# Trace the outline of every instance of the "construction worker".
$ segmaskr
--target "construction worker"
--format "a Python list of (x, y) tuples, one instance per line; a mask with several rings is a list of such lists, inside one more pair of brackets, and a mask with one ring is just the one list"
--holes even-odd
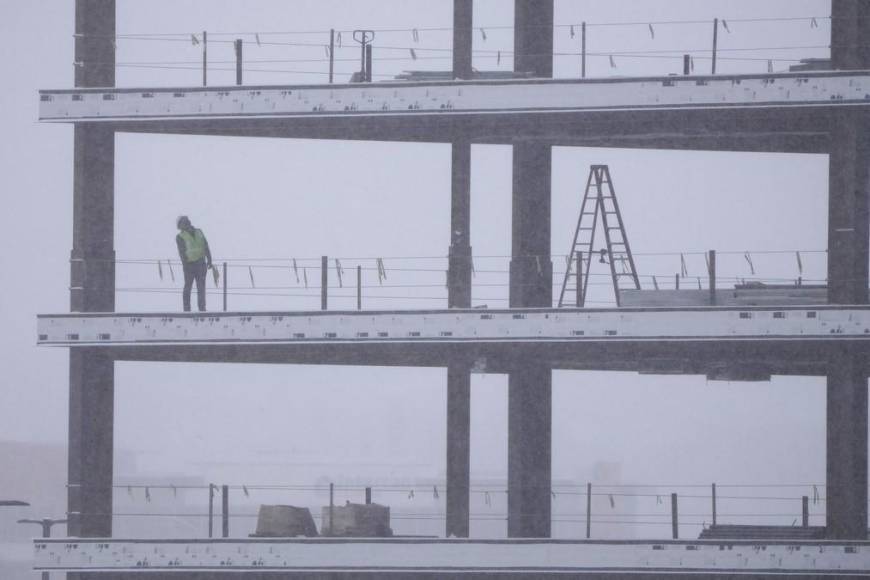
[(176, 223), (179, 232), (176, 237), (176, 242), (184, 273), (183, 308), (185, 312), (191, 311), (191, 290), (195, 280), (197, 288), (198, 310), (202, 312), (206, 310), (206, 291), (205, 280), (208, 269), (212, 268), (212, 258), (208, 242), (202, 230), (194, 227), (187, 216), (178, 216)]

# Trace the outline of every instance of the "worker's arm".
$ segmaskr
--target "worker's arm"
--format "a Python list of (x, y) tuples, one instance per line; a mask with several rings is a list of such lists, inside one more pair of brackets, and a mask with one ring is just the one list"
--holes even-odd
[(184, 264), (186, 260), (185, 259), (186, 247), (184, 242), (180, 235), (177, 235), (176, 238), (177, 247), (180, 259), (182, 264)]
[(209, 245), (207, 240), (204, 235), (203, 236), (205, 243), (205, 250), (206, 264), (207, 268), (211, 268), (212, 266), (212, 256), (211, 254)]

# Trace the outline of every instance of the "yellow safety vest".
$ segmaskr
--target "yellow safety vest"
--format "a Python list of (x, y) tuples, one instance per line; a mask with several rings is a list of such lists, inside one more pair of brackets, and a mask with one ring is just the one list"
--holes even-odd
[(200, 229), (194, 229), (192, 233), (185, 230), (180, 231), (179, 235), (184, 242), (185, 246), (185, 256), (187, 262), (194, 262), (200, 260), (205, 256), (207, 243), (205, 236)]

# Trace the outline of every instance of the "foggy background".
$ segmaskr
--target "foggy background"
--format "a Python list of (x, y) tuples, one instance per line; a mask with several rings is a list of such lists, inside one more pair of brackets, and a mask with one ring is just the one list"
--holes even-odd
[[(175, 216), (187, 213), (210, 241), (216, 263), (229, 262), (230, 310), (319, 309), (319, 256), (341, 259), (347, 285), (357, 264), (365, 268), (363, 308), (445, 308), (444, 274), (449, 237), (450, 145), (221, 138), (118, 134), (116, 140), (117, 311), (180, 311), (180, 268), (159, 270), (156, 261), (176, 260)], [(443, 534), (446, 369), (127, 363), (116, 363), (115, 404), (116, 512), (156, 515), (116, 517), (115, 535), (204, 536), (207, 483), (231, 484), (235, 512), (253, 514), (259, 502), (325, 506), (324, 486), (333, 481), (341, 489), (335, 499), (362, 501), (362, 486), (374, 485), (374, 500), (413, 517), (392, 521), (396, 533)], [(669, 533), (667, 493), (709, 495), (709, 483), (770, 486), (732, 488), (730, 495), (779, 497), (772, 501), (720, 500), (720, 522), (789, 524), (800, 515), (800, 497), (825, 480), (824, 378), (774, 377), (770, 383), (708, 382), (703, 377), (555, 371), (553, 381), (554, 537), (581, 537), (587, 480), (605, 490), (592, 507), (603, 523), (593, 526), (593, 537), (666, 537)], [(67, 312), (72, 213), (72, 126), (37, 123), (38, 89), (72, 88), (74, 3), (44, 0), (0, 4), (0, 29), (6, 42), (0, 107), (6, 138), (0, 141), (5, 208), (0, 214), (2, 397), (0, 408), (0, 497), (29, 500), (33, 507), (0, 511), (2, 539), (19, 541), (39, 531), (12, 523), (17, 517), (62, 517), (65, 509), (68, 350), (34, 347), (36, 313)], [(827, 156), (560, 148), (553, 151), (552, 252), (568, 252), (590, 163), (609, 163), (640, 275), (671, 283), (684, 252), (690, 276), (705, 276), (702, 251), (719, 250), (719, 277), (795, 279), (798, 273), (794, 251), (801, 250), (805, 278), (825, 278)], [(232, 38), (245, 39), (245, 84), (324, 83), (326, 29), (345, 29), (335, 82), (345, 82), (359, 64), (348, 29), (419, 29), (418, 43), (409, 31), (378, 32), (374, 44), (374, 78), (383, 80), (408, 69), (449, 70), (451, 34), (452, 21), (452, 1), (118, 0), (117, 34), (162, 34), (118, 40), (117, 86), (199, 86), (201, 49), (189, 36), (209, 30), (210, 86), (234, 82)], [(720, 73), (785, 69), (800, 58), (828, 56), (830, 2), (817, 0), (556, 1), (556, 24), (588, 22), (589, 77), (681, 73), (683, 52), (694, 52), (695, 73), (708, 72), (711, 24), (646, 24), (726, 18), (730, 32), (720, 29)], [(472, 245), (475, 256), (474, 304), (505, 308), (510, 247), (511, 147), (472, 147)], [(507, 376), (475, 374), (472, 379), (472, 486), (472, 535), (504, 537), (507, 452)], [(474, 51), (478, 70), (511, 70), (513, 1), (475, 0)], [(579, 77), (579, 33), (562, 26), (556, 34), (556, 76)], [(694, 537), (710, 519), (708, 499), (686, 500), (684, 537)], [(334, 288), (330, 308), (352, 308), (354, 289)], [(415, 288), (380, 288), (374, 259), (383, 258), (390, 284)], [(253, 532), (254, 518), (234, 519), (232, 535)], [(596, 305), (613, 299), (607, 285), (595, 289)], [(818, 18), (812, 21), (739, 21), (789, 16)], [(812, 503), (811, 524), (822, 524), (823, 503)], [(310, 290), (292, 272), (293, 258), (309, 277)], [(220, 294), (211, 294), (209, 309), (220, 309)], [(757, 274), (753, 277), (743, 253), (749, 251)], [(28, 558), (28, 548), (3, 548)], [(198, 514), (183, 519), (155, 514)], [(309, 35), (268, 33), (318, 31)]]

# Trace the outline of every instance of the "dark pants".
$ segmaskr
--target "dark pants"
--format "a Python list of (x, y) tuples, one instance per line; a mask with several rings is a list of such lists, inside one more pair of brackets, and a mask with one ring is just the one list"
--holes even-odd
[(206, 275), (207, 271), (205, 259), (183, 264), (184, 279), (183, 298), (183, 307), (184, 311), (191, 311), (191, 292), (194, 281), (196, 282), (198, 311), (206, 311)]

